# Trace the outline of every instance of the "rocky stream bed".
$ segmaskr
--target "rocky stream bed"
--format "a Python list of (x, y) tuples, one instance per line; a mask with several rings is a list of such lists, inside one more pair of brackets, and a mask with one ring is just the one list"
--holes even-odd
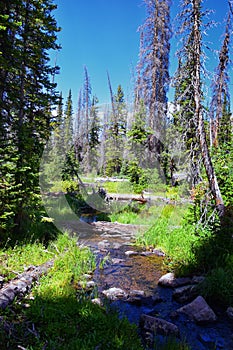
[[(126, 316), (130, 321), (138, 326), (138, 331), (147, 349), (153, 349), (154, 338), (158, 344), (163, 344), (167, 336), (173, 336), (179, 341), (184, 339), (193, 350), (219, 349), (229, 350), (233, 349), (233, 308), (224, 308), (219, 305), (208, 305), (203, 297), (199, 295), (197, 286), (203, 280), (204, 276), (196, 276), (181, 278), (177, 278), (171, 273), (166, 273), (163, 263), (164, 253), (160, 250), (151, 248), (147, 250), (137, 247), (133, 244), (136, 232), (145, 230), (147, 226), (124, 225), (116, 223), (97, 222), (91, 224), (72, 222), (66, 222), (64, 226), (79, 236), (78, 245), (88, 245), (95, 254), (97, 261), (97, 267), (93, 275), (85, 275), (86, 281), (84, 286), (80, 285), (90, 297), (93, 303), (101, 305), (106, 302), (110, 303), (112, 307), (117, 309), (120, 317)], [(23, 274), (0, 289), (0, 307), (5, 308), (18, 295), (27, 293), (35, 281), (54, 263), (51, 261), (39, 267), (29, 267)]]
[(93, 297), (93, 302), (101, 304), (108, 300), (114, 308), (118, 310), (120, 317), (126, 316), (130, 322), (136, 323), (140, 334), (146, 346), (152, 349), (155, 335), (158, 343), (163, 343), (167, 336), (174, 336), (178, 340), (185, 340), (193, 350), (220, 349), (228, 350), (233, 349), (233, 312), (231, 308), (225, 309), (218, 305), (209, 306), (202, 296), (198, 294), (197, 286), (203, 280), (204, 276), (195, 276), (184, 278), (175, 278), (174, 274), (165, 272), (163, 263), (164, 253), (156, 249), (146, 250), (133, 245), (135, 234), (139, 228), (142, 232), (146, 227), (131, 225), (125, 225), (114, 223), (97, 222), (90, 225), (94, 230), (95, 234), (80, 240), (84, 244), (88, 244), (97, 257), (98, 265), (94, 275), (89, 277), (89, 283), (86, 287), (96, 288), (98, 296)]

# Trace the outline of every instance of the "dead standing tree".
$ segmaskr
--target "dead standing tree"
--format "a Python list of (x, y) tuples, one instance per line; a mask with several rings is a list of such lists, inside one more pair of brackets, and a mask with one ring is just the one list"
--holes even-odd
[(192, 0), (192, 15), (194, 34), (194, 73), (192, 78), (192, 82), (194, 89), (195, 113), (195, 119), (197, 123), (197, 131), (202, 158), (208, 180), (210, 189), (213, 196), (218, 214), (220, 219), (224, 217), (225, 211), (225, 207), (214, 168), (209, 151), (206, 137), (206, 133), (204, 124), (203, 111), (203, 107), (201, 101), (201, 61), (202, 51), (201, 53), (202, 38), (200, 26), (201, 10), (201, 4), (202, 0)]
[(139, 28), (140, 34), (140, 46), (139, 61), (137, 69), (136, 95), (136, 101), (139, 103), (142, 99), (147, 109), (147, 125), (151, 132), (150, 138), (148, 140), (149, 159), (152, 168), (156, 162), (155, 157), (161, 164), (161, 155), (164, 149), (165, 131), (167, 112), (167, 93), (169, 81), (169, 73), (168, 69), (169, 65), (170, 40), (171, 36), (170, 19), (170, 0), (163, 1), (159, 0), (144, 0), (147, 16), (144, 24)]
[(229, 48), (231, 33), (230, 27), (231, 25), (231, 15), (229, 10), (228, 17), (225, 32), (223, 43), (219, 55), (219, 62), (216, 73), (215, 79), (213, 85), (213, 95), (211, 103), (211, 130), (210, 128), (211, 136), (211, 143), (214, 147), (218, 147), (219, 143), (219, 134), (221, 126), (221, 119), (223, 116), (223, 108), (227, 98), (229, 102), (228, 83), (229, 78), (227, 72), (227, 68), (229, 60)]

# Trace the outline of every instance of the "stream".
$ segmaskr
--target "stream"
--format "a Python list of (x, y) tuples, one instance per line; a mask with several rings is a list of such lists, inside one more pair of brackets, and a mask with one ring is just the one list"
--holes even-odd
[[(171, 288), (162, 287), (158, 285), (158, 281), (161, 276), (165, 274), (163, 263), (164, 256), (158, 251), (147, 251), (134, 245), (136, 232), (142, 232), (147, 229), (147, 225), (129, 225), (107, 222), (89, 222), (92, 220), (86, 219), (78, 222), (74, 221), (64, 223), (64, 227), (69, 229), (72, 233), (78, 233), (80, 245), (89, 246), (96, 256), (97, 262), (97, 267), (92, 278), (97, 287), (99, 298), (103, 300), (107, 296), (111, 303), (112, 307), (116, 308), (120, 317), (126, 316), (130, 322), (135, 323), (138, 327), (141, 335), (140, 317), (143, 314), (161, 318), (173, 323), (179, 327), (181, 339), (186, 341), (192, 350), (220, 349), (229, 350), (233, 350), (233, 322), (226, 315), (220, 307), (213, 308), (219, 320), (214, 324), (209, 324), (201, 326), (189, 320), (186, 316), (172, 317), (175, 311), (183, 305), (173, 300)], [(166, 338), (157, 334), (156, 339), (156, 344), (163, 344)], [(148, 349), (153, 349), (153, 343), (147, 342)], [(143, 336), (144, 343), (146, 341), (145, 334)]]

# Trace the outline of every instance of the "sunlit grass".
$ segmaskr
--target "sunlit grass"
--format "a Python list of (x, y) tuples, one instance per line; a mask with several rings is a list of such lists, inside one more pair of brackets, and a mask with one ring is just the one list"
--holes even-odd
[(158, 204), (153, 205), (149, 207), (146, 205), (142, 205), (138, 204), (130, 206), (127, 206), (122, 210), (118, 212), (114, 212), (109, 216), (112, 222), (117, 222), (125, 224), (146, 225), (150, 226), (155, 225), (159, 218), (163, 217), (168, 216), (169, 225), (174, 227), (175, 226), (179, 226), (184, 215), (187, 210), (187, 205), (177, 205), (163, 204), (163, 202), (158, 202)]
[(193, 245), (198, 239), (194, 225), (189, 225), (183, 218), (188, 209), (184, 207), (176, 208), (175, 206), (167, 205), (161, 211), (160, 215), (151, 227), (145, 232), (137, 236), (136, 243), (147, 247), (152, 246), (160, 249), (165, 252), (167, 266), (172, 270), (180, 266), (184, 270), (195, 258), (193, 250)]
[(5, 280), (12, 278), (16, 275), (24, 271), (24, 267), (25, 268), (31, 265), (40, 265), (49, 260), (53, 258), (55, 254), (55, 251), (45, 247), (42, 243), (28, 243), (21, 245), (17, 245), (13, 248), (4, 249), (0, 250), (0, 275), (5, 276)]
[(112, 181), (108, 181), (104, 182), (101, 186), (105, 189), (107, 193), (127, 194), (133, 193), (133, 187), (131, 183), (127, 180), (128, 181), (123, 181), (117, 182), (119, 181), (114, 182)]

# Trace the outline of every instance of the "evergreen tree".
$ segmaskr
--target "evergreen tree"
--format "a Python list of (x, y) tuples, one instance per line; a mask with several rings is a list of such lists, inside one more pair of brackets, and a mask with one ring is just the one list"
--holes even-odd
[(124, 98), (124, 93), (122, 89), (121, 85), (119, 85), (115, 96), (113, 96), (112, 103), (112, 112), (109, 121), (108, 129), (107, 134), (108, 135), (107, 140), (107, 145), (106, 154), (107, 160), (106, 169), (107, 175), (111, 175), (115, 173), (119, 174), (123, 163), (123, 157), (124, 149), (126, 138), (126, 131), (127, 113), (126, 106)]
[(82, 118), (83, 118), (82, 122), (83, 154), (83, 160), (82, 162), (84, 171), (88, 173), (90, 173), (91, 169), (90, 160), (90, 146), (89, 142), (90, 122), (90, 114), (92, 102), (91, 97), (92, 90), (90, 80), (88, 73), (86, 65), (84, 68), (84, 76), (83, 97), (83, 113)]
[(43, 144), (50, 134), (52, 117), (51, 112), (51, 106), (57, 101), (54, 92), (55, 84), (52, 83), (51, 78), (57, 72), (57, 67), (51, 67), (49, 61), (49, 49), (57, 50), (56, 35), (58, 28), (52, 12), (56, 7), (51, 0), (44, 0), (38, 1), (28, 0), (21, 2), (17, 0), (7, 1), (3, 0), (0, 5), (0, 75), (1, 79), (0, 86), (1, 101), (0, 110), (1, 117), (0, 128), (1, 147), (0, 151), (1, 171), (1, 183), (0, 188), (1, 194), (1, 228), (2, 232), (11, 227), (20, 232), (26, 219), (33, 220), (38, 205), (39, 195), (38, 176), (40, 159), (43, 149)]
[(98, 100), (96, 96), (94, 96), (92, 100), (92, 104), (90, 112), (90, 128), (89, 135), (88, 140), (89, 138), (90, 154), (90, 164), (91, 170), (97, 170), (98, 173), (99, 171), (99, 164), (98, 160), (99, 158), (99, 154), (98, 150), (100, 142), (100, 131), (101, 129), (100, 122), (98, 114), (98, 108), (97, 103), (98, 105)]
[(82, 114), (83, 110), (82, 105), (82, 90), (80, 89), (78, 97), (78, 101), (77, 112), (75, 120), (74, 129), (74, 143), (76, 160), (79, 162), (81, 162), (83, 158), (82, 156), (83, 146), (83, 140), (82, 135), (83, 137), (82, 124)]
[(67, 150), (73, 145), (73, 109), (72, 94), (70, 89), (68, 95), (64, 112), (64, 126), (63, 124), (64, 132), (64, 143)]
[(140, 101), (140, 106), (138, 107), (138, 111), (134, 115), (133, 121), (131, 126), (127, 133), (129, 152), (129, 157), (128, 155), (129, 160), (135, 159), (138, 163), (141, 166), (145, 166), (146, 149), (147, 141), (149, 134), (150, 134), (146, 126), (146, 111), (145, 106), (143, 100)]
[(222, 115), (220, 120), (219, 129), (218, 140), (219, 138), (219, 145), (222, 146), (228, 144), (230, 144), (232, 141), (232, 132), (233, 134), (232, 125), (232, 115), (231, 111), (229, 95), (227, 96), (225, 95), (224, 97), (222, 109)]
[[(210, 190), (214, 199), (218, 213), (221, 218), (224, 214), (224, 205), (218, 182), (208, 146), (205, 127), (204, 118), (202, 83), (201, 84), (202, 73), (201, 69), (203, 57), (202, 27), (204, 14), (201, 8), (202, 0), (195, 0), (189, 1), (183, 0), (181, 14), (180, 12), (181, 24), (180, 34), (182, 34), (184, 43), (180, 55), (176, 94), (176, 97), (181, 106), (181, 112), (175, 120), (180, 123), (183, 129), (184, 122), (191, 126), (190, 130), (191, 134), (186, 136), (187, 142), (191, 135), (191, 141), (195, 136), (196, 140), (192, 147), (189, 151), (194, 161), (193, 175), (193, 184), (196, 185), (200, 172), (199, 167), (197, 162), (198, 150), (200, 150), (203, 164), (205, 169), (209, 184)], [(196, 131), (196, 138), (194, 132), (194, 128)], [(192, 146), (192, 142), (189, 144)]]

